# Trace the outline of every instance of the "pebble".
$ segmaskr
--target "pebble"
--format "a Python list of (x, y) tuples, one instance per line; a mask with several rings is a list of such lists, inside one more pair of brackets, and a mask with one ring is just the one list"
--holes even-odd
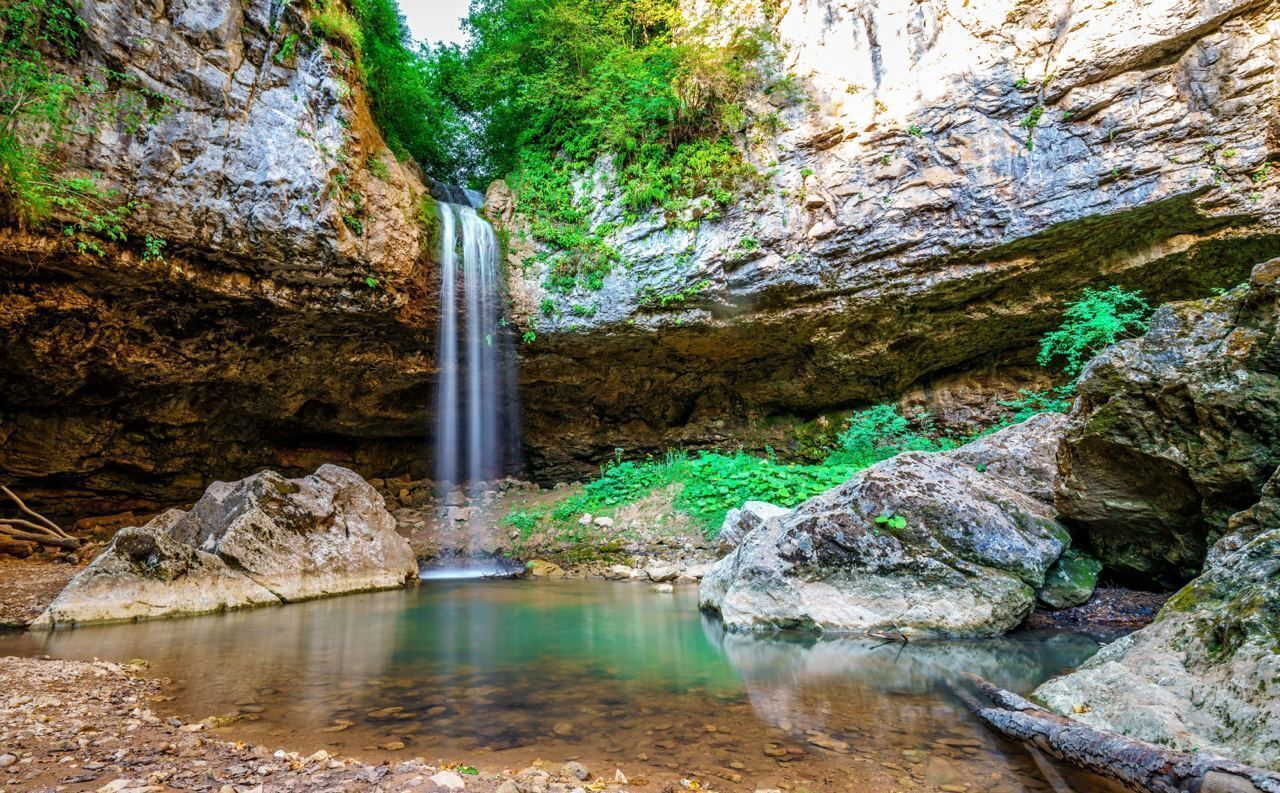
[(574, 732), (574, 728), (572, 724), (567, 722), (561, 722), (554, 725), (553, 730), (554, 733), (563, 737), (570, 735)]
[(575, 761), (571, 761), (563, 764), (560, 770), (562, 776), (571, 777), (583, 782), (589, 778), (589, 772), (586, 766), (579, 762)]
[(455, 791), (465, 789), (465, 782), (461, 776), (454, 772), (445, 770), (447, 771), (441, 771), (430, 777), (430, 781), (434, 783), (437, 787)]
[(0, 768), (7, 768), (13, 765), (17, 762), (16, 756), (10, 753), (0, 754)]

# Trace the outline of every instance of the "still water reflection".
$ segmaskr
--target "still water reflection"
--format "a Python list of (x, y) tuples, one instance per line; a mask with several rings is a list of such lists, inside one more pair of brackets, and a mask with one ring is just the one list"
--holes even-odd
[(663, 596), (642, 585), (583, 582), (428, 582), (413, 590), (371, 594), (221, 616), (0, 637), (0, 654), (48, 654), (62, 658), (147, 659), (152, 674), (172, 678), (174, 699), (156, 708), (185, 718), (224, 717), (228, 735), (306, 752), (321, 748), (367, 759), (421, 756), (430, 761), (457, 760), (494, 769), (523, 767), (538, 758), (556, 762), (581, 757), (594, 771), (612, 777), (614, 767), (654, 782), (696, 775), (721, 791), (790, 785), (797, 789), (862, 791), (927, 790), (967, 785), (972, 791), (1109, 790), (1105, 783), (1044, 764), (1016, 745), (994, 740), (950, 695), (946, 684), (957, 672), (974, 672), (1020, 693), (1085, 659), (1098, 647), (1091, 638), (1070, 634), (1022, 634), (1000, 639), (896, 645), (861, 639), (808, 640), (726, 634), (716, 621), (698, 613), (692, 587)]

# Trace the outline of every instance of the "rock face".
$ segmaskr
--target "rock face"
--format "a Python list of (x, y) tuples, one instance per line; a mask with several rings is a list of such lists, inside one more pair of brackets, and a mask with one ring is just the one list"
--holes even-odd
[[(61, 151), (67, 174), (96, 173), (100, 184), (142, 202), (129, 224), (128, 244), (101, 243), (104, 255), (83, 254), (55, 227), (42, 234), (0, 227), (0, 433), (0, 474), (54, 515), (79, 516), (194, 502), (209, 483), (269, 467), (302, 475), (324, 461), (346, 463), (370, 474), (401, 474), (419, 467), (433, 368), (428, 341), (436, 316), (429, 233), (416, 218), (426, 189), (413, 167), (398, 163), (376, 130), (349, 57), (307, 34), (306, 6), (265, 0), (145, 3), (114, 0), (77, 5), (85, 24), (79, 57), (59, 66), (72, 75), (96, 75), (103, 67), (133, 76), (138, 86), (171, 101), (155, 124), (85, 123)], [(142, 255), (146, 236), (165, 241), (162, 260)], [(290, 58), (279, 53), (290, 37), (296, 41)], [(119, 101), (140, 98), (120, 88)]]
[(1151, 625), (1107, 646), (1073, 673), (1047, 682), (1033, 693), (1033, 698), (1056, 711), (1095, 725), (1175, 749), (1208, 751), (1262, 767), (1280, 767), (1280, 529), (1275, 523), (1174, 595)]
[[(606, 276), (602, 290), (560, 294), (544, 287), (547, 262), (509, 268), (521, 322), (537, 329), (537, 342), (523, 349), (522, 383), (532, 464), (552, 476), (570, 476), (619, 447), (641, 450), (756, 439), (764, 416), (808, 415), (855, 404), (950, 392), (950, 402), (978, 392), (988, 405), (1045, 375), (1021, 368), (1040, 335), (1060, 321), (1061, 305), (1086, 285), (1112, 282), (1140, 289), (1154, 302), (1195, 297), (1238, 283), (1256, 263), (1280, 254), (1280, 181), (1251, 178), (1273, 154), (1280, 101), (1280, 6), (1258, 0), (1115, 2), (1102, 6), (1013, 0), (961, 3), (906, 0), (793, 0), (772, 21), (787, 49), (786, 66), (809, 96), (789, 104), (776, 92), (758, 100), (757, 112), (776, 111), (784, 131), (747, 146), (749, 158), (769, 174), (766, 186), (718, 219), (681, 229), (657, 211), (636, 222), (626, 220), (605, 163), (584, 183), (597, 223), (620, 222), (608, 240), (627, 264)], [(748, 25), (761, 3), (738, 9), (690, 1), (688, 8)], [(491, 190), (490, 213), (520, 228), (507, 191)]]
[[(530, 471), (543, 481), (583, 474), (621, 447), (637, 453), (720, 443), (763, 449), (780, 420), (900, 397), (961, 421), (1022, 385), (1042, 388), (1046, 374), (1026, 364), (1036, 339), (1058, 321), (1062, 301), (1103, 279), (1143, 289), (1153, 301), (1194, 296), (1239, 281), (1256, 262), (1280, 254), (1277, 180), (1251, 181), (1275, 146), (1279, 8), (1256, 0), (1119, 0), (1104, 7), (1006, 0), (961, 4), (924, 0), (792, 0), (772, 19), (806, 99), (758, 96), (754, 110), (777, 113), (781, 132), (742, 146), (768, 183), (718, 219), (690, 228), (657, 212), (622, 224), (608, 241), (630, 265), (610, 273), (601, 292), (546, 293), (544, 264), (508, 268), (518, 324), (537, 331), (537, 342), (520, 348)], [(431, 425), (432, 341), (438, 299), (430, 228), (416, 220), (426, 185), (385, 150), (349, 57), (307, 34), (309, 5), (268, 0), (80, 3), (86, 24), (80, 54), (64, 66), (76, 77), (111, 68), (173, 102), (155, 125), (103, 122), (74, 134), (62, 152), (69, 174), (99, 173), (101, 184), (143, 202), (124, 244), (103, 242), (104, 257), (81, 254), (59, 231), (0, 230), (0, 476), (55, 518), (159, 509), (196, 500), (208, 485), (267, 467), (297, 476), (331, 460), (373, 476), (425, 477), (422, 429)], [(596, 224), (623, 218), (606, 178), (595, 186)], [(716, 18), (748, 25), (762, 4), (716, 7)], [(509, 194), (495, 186), (489, 212), (517, 229)], [(163, 261), (143, 256), (147, 235), (166, 241)], [(701, 0), (689, 0), (692, 13), (712, 13)]]
[(1079, 397), (1061, 448), (1057, 504), (1063, 515), (1081, 528), (1092, 550), (1108, 567), (1121, 573), (1173, 582), (1185, 581), (1199, 571), (1209, 546), (1228, 529), (1229, 516), (1257, 501), (1265, 483), (1280, 463), (1280, 258), (1257, 266), (1246, 287), (1212, 299), (1166, 305), (1155, 313), (1145, 336), (1110, 347), (1089, 364), (1078, 383)]
[(80, 572), (33, 625), (38, 627), (195, 614), (306, 599), (357, 591), (398, 587), (415, 578), (418, 566), (406, 540), (395, 533), (395, 524), (376, 491), (352, 471), (327, 464), (308, 477), (290, 481), (270, 471), (233, 483), (215, 483), (189, 512), (169, 510), (143, 527), (119, 531), (107, 550)]
[(723, 549), (728, 550), (741, 543), (745, 537), (768, 521), (774, 519), (779, 519), (788, 514), (789, 510), (766, 502), (748, 501), (741, 507), (727, 512), (718, 535), (719, 543)]
[(1047, 572), (1071, 541), (1065, 529), (1055, 521), (1052, 508), (1015, 490), (998, 477), (983, 473), (945, 454), (904, 453), (856, 474), (850, 481), (799, 506), (785, 516), (772, 518), (746, 536), (736, 549), (709, 569), (700, 586), (700, 604), (719, 613), (730, 630), (792, 628), (827, 631), (903, 630), (915, 634), (952, 635), (995, 635), (1017, 626), (1030, 611)]
[(1054, 499), (1054, 490), (1058, 475), (1057, 460), (1059, 446), (1068, 425), (1067, 416), (1059, 413), (1043, 413), (1031, 417), (1016, 426), (1008, 427), (980, 438), (959, 448), (945, 453), (949, 457), (999, 479), (1006, 485), (1029, 497), (1051, 505)]

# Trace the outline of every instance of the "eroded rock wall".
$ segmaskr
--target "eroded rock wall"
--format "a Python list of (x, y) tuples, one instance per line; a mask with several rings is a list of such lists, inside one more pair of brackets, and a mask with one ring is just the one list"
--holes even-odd
[[(347, 54), (308, 37), (301, 5), (262, 0), (167, 3), (117, 0), (80, 4), (86, 25), (79, 55), (60, 65), (66, 72), (102, 79), (104, 68), (132, 78), (108, 81), (112, 100), (142, 101), (161, 114), (152, 124), (122, 114), (84, 127), (59, 152), (69, 174), (96, 174), (100, 184), (142, 204), (128, 223), (128, 244), (101, 243), (104, 255), (83, 254), (55, 229), (42, 233), (0, 228), (0, 474), (54, 515), (79, 515), (189, 503), (215, 478), (235, 479), (268, 466), (294, 473), (339, 461), (370, 475), (408, 472), (422, 463), (431, 379), (435, 279), (417, 209), (427, 190), (414, 167), (397, 162), (377, 132)], [(147, 235), (164, 241), (163, 260), (143, 256)]]
[[(567, 476), (619, 448), (657, 449), (674, 444), (712, 444), (743, 437), (764, 418), (787, 413), (802, 416), (913, 391), (912, 404), (929, 404), (934, 382), (958, 395), (1012, 396), (1020, 385), (1042, 386), (1044, 376), (1027, 367), (1029, 350), (1085, 285), (1112, 282), (1141, 289), (1155, 302), (1197, 296), (1241, 282), (1254, 264), (1280, 253), (1280, 192), (1275, 179), (1256, 183), (1251, 175), (1280, 152), (1280, 4), (1255, 0), (1092, 4), (1057, 2), (799, 0), (783, 5), (774, 23), (785, 50), (783, 67), (798, 78), (809, 98), (793, 102), (761, 96), (755, 112), (777, 111), (784, 130), (775, 138), (743, 143), (768, 184), (720, 219), (679, 230), (658, 213), (628, 224), (610, 184), (608, 162), (586, 180), (598, 222), (624, 222), (612, 239), (625, 263), (606, 278), (603, 289), (559, 295), (544, 288), (545, 262), (511, 268), (520, 321), (538, 330), (522, 361), (527, 430), (535, 467), (549, 476)], [(490, 193), (491, 212), (519, 230), (508, 192), (500, 186)], [(759, 3), (719, 18), (746, 21)], [(654, 295), (692, 294), (660, 306)], [(931, 406), (947, 414), (951, 399)], [(963, 404), (955, 418), (973, 417)]]

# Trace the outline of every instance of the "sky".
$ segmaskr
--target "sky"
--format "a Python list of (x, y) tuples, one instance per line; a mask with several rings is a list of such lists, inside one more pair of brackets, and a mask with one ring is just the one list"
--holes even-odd
[(416, 39), (433, 43), (440, 41), (461, 43), (460, 19), (466, 15), (470, 0), (400, 0), (400, 6)]

